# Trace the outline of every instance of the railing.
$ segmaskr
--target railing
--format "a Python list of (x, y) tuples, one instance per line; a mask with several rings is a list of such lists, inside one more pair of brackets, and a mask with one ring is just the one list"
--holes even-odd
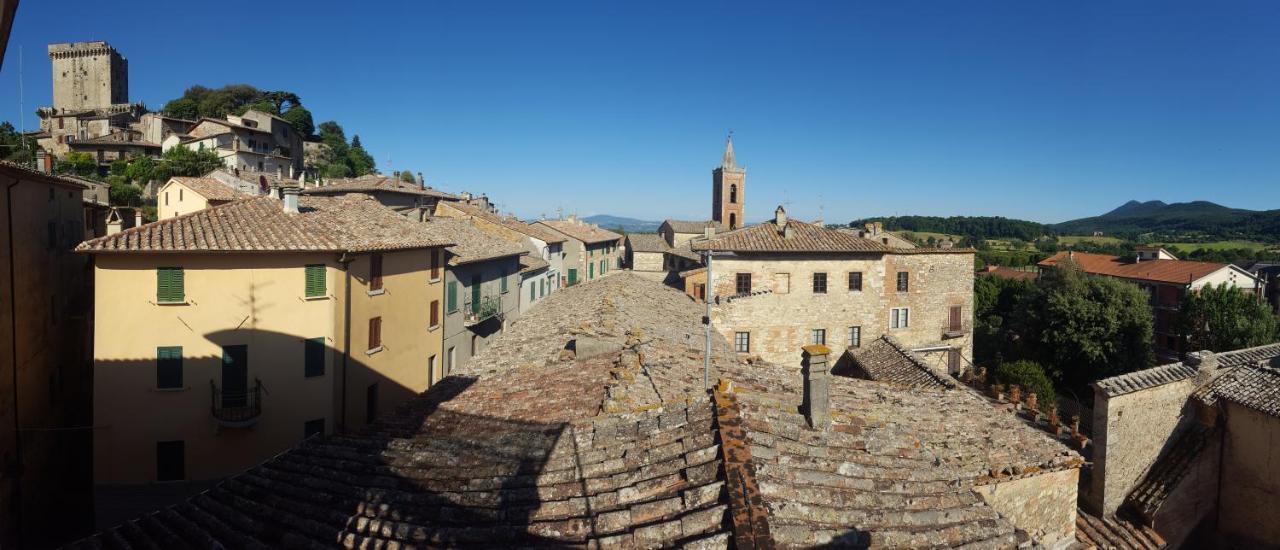
[(211, 393), (211, 412), (214, 417), (221, 425), (229, 427), (246, 427), (255, 424), (261, 413), (261, 397), (263, 389), (260, 380), (255, 379), (254, 384), (247, 391), (237, 392), (220, 390), (212, 380), (210, 381)]
[(477, 324), (493, 317), (498, 317), (502, 315), (502, 305), (500, 296), (489, 296), (487, 297), (482, 297), (479, 302), (470, 302), (464, 305), (464, 324), (468, 326)]
[(972, 332), (972, 321), (969, 319), (963, 319), (958, 327), (950, 325), (950, 323), (942, 330), (942, 339), (959, 338)]

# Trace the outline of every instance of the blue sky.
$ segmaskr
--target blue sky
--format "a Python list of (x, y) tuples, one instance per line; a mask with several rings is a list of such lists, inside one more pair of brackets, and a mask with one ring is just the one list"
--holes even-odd
[(24, 49), (26, 125), (36, 125), (32, 111), (50, 99), (49, 42), (106, 39), (130, 59), (130, 98), (157, 109), (189, 85), (239, 83), (297, 92), (318, 121), (336, 119), (374, 154), (381, 168), (420, 170), (437, 188), (488, 192), (503, 208), (524, 216), (604, 213), (649, 219), (709, 217), (711, 168), (718, 164), (726, 131), (733, 129), (739, 160), (747, 165), (747, 219), (764, 219), (783, 201), (794, 216), (839, 221), (875, 214), (998, 215), (1052, 222), (1102, 213), (1130, 199), (1207, 200), (1256, 210), (1280, 208), (1280, 2), (759, 2), (405, 2), (209, 3), (22, 1), (0, 78), (0, 119), (18, 123), (18, 51)]

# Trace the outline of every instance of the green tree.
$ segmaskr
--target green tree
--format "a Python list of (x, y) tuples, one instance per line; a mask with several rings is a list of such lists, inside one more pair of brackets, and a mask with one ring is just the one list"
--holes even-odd
[(974, 357), (978, 364), (998, 364), (1006, 359), (1027, 356), (1028, 352), (1024, 348), (1029, 336), (1024, 329), (1026, 325), (1024, 309), (1031, 307), (1039, 294), (1034, 281), (1018, 280), (990, 276), (975, 278), (974, 287)]
[(1183, 299), (1177, 325), (1179, 334), (1185, 338), (1188, 351), (1208, 350), (1216, 352), (1227, 351), (1266, 344), (1274, 342), (1277, 336), (1277, 319), (1266, 303), (1244, 290), (1224, 284), (1218, 285), (1208, 285), (1196, 292), (1188, 293)]
[(996, 380), (1003, 384), (1015, 384), (1020, 386), (1027, 392), (1036, 394), (1038, 405), (1041, 411), (1047, 413), (1055, 408), (1057, 403), (1057, 395), (1053, 382), (1039, 363), (1027, 360), (1020, 360), (1000, 364), (995, 371)]
[(304, 136), (308, 136), (313, 135), (316, 129), (310, 111), (300, 105), (294, 105), (280, 116), (285, 120), (293, 127), (295, 131)]
[(112, 205), (123, 206), (139, 206), (143, 204), (141, 188), (130, 183), (117, 181), (110, 184), (109, 191), (109, 200)]
[(374, 173), (376, 166), (373, 157), (360, 145), (359, 135), (354, 135), (347, 156), (349, 165), (353, 174), (357, 176)]
[(211, 150), (194, 151), (184, 146), (177, 146), (167, 151), (161, 156), (165, 169), (165, 178), (175, 176), (185, 176), (196, 177), (201, 176), (215, 169), (222, 168), (224, 164), (215, 151)]
[(399, 173), (400, 180), (405, 182), (412, 183), (416, 183), (416, 179), (413, 173), (408, 170), (406, 170)]
[(97, 174), (97, 165), (93, 156), (90, 153), (73, 151), (68, 153), (64, 159), (58, 161), (55, 165), (55, 171), (59, 173), (71, 174), (83, 177), (89, 177)]
[(199, 104), (192, 99), (186, 97), (182, 97), (167, 102), (162, 109), (163, 113), (169, 116), (189, 120), (194, 120), (200, 117)]

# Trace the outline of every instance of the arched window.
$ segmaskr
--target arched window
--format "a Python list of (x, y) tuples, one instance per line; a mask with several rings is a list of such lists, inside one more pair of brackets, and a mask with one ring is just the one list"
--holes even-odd
[(737, 196), (737, 189), (736, 185), (731, 185), (730, 190), (730, 203), (738, 203)]
[(736, 213), (729, 213), (729, 230), (733, 230), (737, 228), (736, 219)]

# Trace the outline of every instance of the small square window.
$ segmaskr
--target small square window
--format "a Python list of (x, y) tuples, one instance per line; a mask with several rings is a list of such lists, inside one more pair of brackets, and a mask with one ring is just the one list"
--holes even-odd
[(893, 329), (909, 328), (909, 308), (891, 308), (890, 323), (890, 328)]
[(860, 347), (861, 337), (860, 330), (860, 326), (853, 326), (849, 328), (849, 342), (848, 346), (851, 348), (856, 348)]
[(848, 291), (862, 291), (862, 272), (850, 272), (848, 275)]
[(813, 273), (813, 293), (827, 293), (827, 273)]
[(736, 276), (735, 287), (736, 293), (740, 295), (752, 293), (752, 275), (749, 273), (737, 273)]
[(811, 343), (816, 344), (825, 345), (826, 341), (826, 333), (825, 329), (811, 329)]
[(739, 353), (750, 353), (750, 332), (735, 332), (735, 350)]

